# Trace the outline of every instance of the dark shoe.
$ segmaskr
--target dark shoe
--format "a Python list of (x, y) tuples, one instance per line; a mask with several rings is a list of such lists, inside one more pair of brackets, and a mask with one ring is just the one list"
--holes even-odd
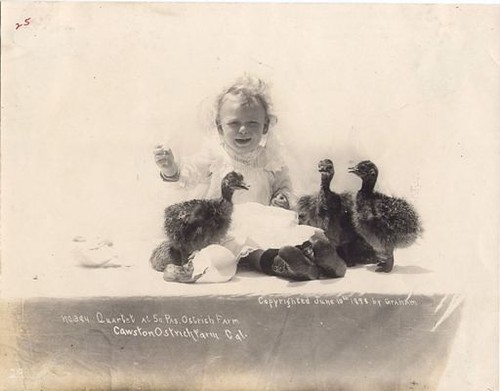
[(288, 279), (300, 281), (313, 280), (319, 278), (319, 271), (315, 264), (303, 254), (301, 250), (296, 247), (290, 246), (285, 246), (279, 249), (278, 253), (274, 258), (272, 264), (272, 271), (274, 275)]
[(347, 266), (343, 259), (338, 255), (336, 249), (328, 241), (324, 240), (318, 240), (312, 243), (312, 247), (314, 255), (314, 261), (324, 276), (330, 278), (335, 278), (344, 277), (346, 272)]

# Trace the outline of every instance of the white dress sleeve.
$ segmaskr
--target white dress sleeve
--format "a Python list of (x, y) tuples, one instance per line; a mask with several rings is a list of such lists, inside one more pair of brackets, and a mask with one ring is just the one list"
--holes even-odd
[(294, 199), (292, 185), (289, 173), (288, 167), (284, 166), (280, 169), (271, 173), (273, 173), (272, 190), (272, 198), (280, 193), (286, 196), (291, 206), (294, 202)]
[(210, 180), (212, 166), (216, 158), (211, 143), (207, 141), (202, 146), (199, 152), (185, 158), (181, 158), (178, 163), (179, 169), (177, 174), (171, 177), (167, 177), (161, 175), (162, 179), (167, 182), (176, 182), (179, 187), (183, 188), (192, 189), (201, 184), (207, 184)]
[(271, 199), (281, 192), (288, 200), (290, 206), (295, 205), (296, 197), (294, 193), (289, 171), (282, 153), (285, 149), (284, 146), (277, 136), (271, 136), (268, 141), (266, 151), (266, 155), (267, 161), (266, 166), (266, 170), (272, 174), (271, 183)]

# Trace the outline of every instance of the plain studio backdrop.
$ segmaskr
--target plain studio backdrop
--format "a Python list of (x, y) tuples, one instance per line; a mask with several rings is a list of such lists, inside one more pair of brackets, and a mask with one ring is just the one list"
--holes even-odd
[[(161, 210), (172, 200), (171, 189), (161, 181), (151, 153), (156, 144), (169, 144), (178, 158), (199, 151), (202, 136), (214, 132), (212, 106), (216, 95), (234, 79), (246, 72), (260, 77), (269, 83), (278, 121), (274, 128), (284, 144), (297, 193), (313, 193), (318, 187), (317, 161), (328, 157), (334, 161), (337, 173), (333, 185), (337, 191), (356, 190), (360, 180), (346, 173), (349, 166), (360, 160), (371, 159), (380, 167), (379, 191), (402, 196), (414, 203), (423, 218), (425, 234), (420, 243), (400, 257), (402, 264), (424, 265), (447, 276), (442, 283), (461, 288), (477, 302), (477, 316), (495, 316), (498, 269), (499, 207), (500, 48), (499, 43), (500, 8), (496, 7), (453, 6), (315, 5), (215, 5), (36, 3), (2, 5), (2, 290), (5, 295), (34, 270), (51, 272), (61, 260), (54, 256), (55, 249), (77, 235), (98, 235), (130, 241), (161, 237)], [(474, 369), (478, 380), (491, 375), (491, 365)], [(496, 336), (494, 322), (485, 322), (485, 336)], [(477, 349), (470, 352), (469, 367), (482, 358)], [(472, 341), (464, 341), (462, 348), (471, 350)]]

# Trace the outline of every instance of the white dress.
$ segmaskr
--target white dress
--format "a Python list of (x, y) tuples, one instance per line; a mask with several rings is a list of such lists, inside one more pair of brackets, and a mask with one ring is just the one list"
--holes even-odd
[[(192, 190), (189, 198), (216, 198), (221, 196), (221, 180), (229, 171), (236, 171), (242, 174), (250, 189), (236, 191), (233, 196), (234, 209), (229, 232), (219, 245), (229, 250), (233, 255), (234, 266), (244, 257), (256, 250), (264, 250), (270, 248), (278, 249), (286, 245), (299, 245), (310, 239), (314, 235), (323, 233), (317, 228), (298, 224), (298, 217), (296, 211), (269, 206), (272, 197), (279, 191), (288, 197), (290, 205), (295, 203), (288, 171), (280, 152), (280, 143), (273, 136), (265, 138), (257, 150), (245, 156), (236, 155), (216, 139), (209, 140), (199, 154), (179, 162), (179, 176), (175, 178), (179, 186)], [(221, 282), (229, 280), (236, 271), (227, 260), (227, 255), (213, 246), (193, 255), (192, 262), (194, 269), (192, 275), (202, 275), (196, 282)], [(224, 273), (221, 273), (220, 260), (224, 258)]]
[[(326, 239), (320, 229), (304, 225), (298, 225), (297, 213), (293, 211), (264, 205), (255, 202), (235, 204), (233, 213), (231, 226), (225, 239), (219, 245), (211, 245), (194, 254), (191, 260), (192, 269), (189, 273), (189, 282), (206, 283), (228, 282), (236, 273), (238, 261), (256, 251), (274, 248), (278, 249), (287, 245), (300, 245), (314, 237)], [(176, 280), (175, 277), (168, 280)], [(171, 271), (167, 271), (168, 276)]]
[(232, 220), (230, 228), (223, 245), (232, 251), (237, 256), (242, 257), (254, 250), (263, 250), (273, 248), (278, 249), (287, 245), (298, 245), (302, 244), (311, 238), (314, 234), (321, 234), (322, 231), (318, 228), (306, 225), (299, 225), (297, 213), (294, 211), (276, 207), (272, 207), (252, 202), (251, 203), (235, 204), (232, 216)]
[(245, 155), (237, 154), (226, 147), (219, 138), (213, 137), (206, 140), (200, 152), (179, 162), (180, 174), (174, 180), (178, 182), (178, 186), (183, 187), (191, 191), (190, 198), (216, 198), (221, 196), (221, 181), (228, 172), (235, 171), (243, 175), (245, 183), (251, 186), (248, 191), (236, 191), (233, 197), (233, 203), (238, 204), (248, 202), (257, 202), (268, 206), (275, 193), (283, 193), (292, 204), (294, 200), (288, 169), (280, 152), (281, 146), (278, 140), (274, 136), (264, 137), (261, 143), (255, 151)]

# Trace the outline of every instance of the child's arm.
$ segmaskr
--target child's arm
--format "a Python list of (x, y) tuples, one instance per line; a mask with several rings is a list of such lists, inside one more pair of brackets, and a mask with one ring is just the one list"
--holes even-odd
[(179, 178), (179, 168), (176, 162), (173, 154), (170, 148), (166, 148), (162, 145), (158, 145), (153, 152), (156, 164), (160, 169), (160, 175), (164, 181), (177, 181)]
[(180, 182), (181, 186), (194, 186), (206, 180), (210, 173), (210, 168), (212, 160), (210, 152), (204, 148), (201, 153), (198, 154), (182, 161), (178, 164), (175, 160), (174, 156), (170, 148), (166, 148), (162, 146), (158, 146), (154, 151), (155, 162), (160, 169), (160, 175), (163, 180), (167, 182)]
[(291, 180), (289, 175), (288, 168), (284, 167), (281, 170), (273, 172), (272, 194), (271, 203), (270, 201), (271, 206), (281, 207), (289, 210), (294, 203), (294, 196), (292, 191), (292, 187)]

